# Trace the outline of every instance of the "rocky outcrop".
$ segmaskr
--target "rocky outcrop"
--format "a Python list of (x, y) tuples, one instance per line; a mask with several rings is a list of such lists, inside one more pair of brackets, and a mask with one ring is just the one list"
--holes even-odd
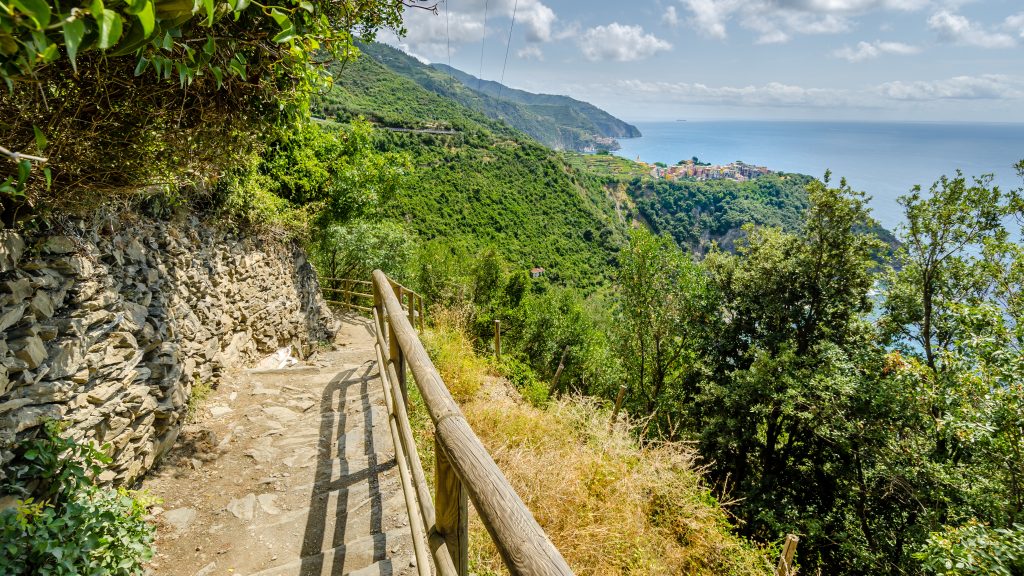
[(245, 364), (267, 353), (289, 345), (301, 356), (309, 353), (318, 340), (330, 339), (332, 318), (320, 295), (316, 275), (300, 248), (287, 243), (241, 236), (193, 218), (177, 223), (126, 223), (110, 216), (64, 225), (60, 235), (27, 236), (0, 230), (0, 472), (11, 457), (13, 444), (34, 434), (46, 419), (64, 419), (68, 436), (101, 444), (113, 460), (102, 480), (124, 483), (133, 481), (175, 442), (193, 386), (198, 382), (214, 383), (225, 369)]

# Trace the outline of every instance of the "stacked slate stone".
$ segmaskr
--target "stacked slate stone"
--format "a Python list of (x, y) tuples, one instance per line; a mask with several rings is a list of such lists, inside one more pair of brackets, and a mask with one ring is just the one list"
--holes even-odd
[(65, 420), (67, 436), (101, 445), (113, 460), (101, 480), (121, 484), (133, 482), (170, 448), (178, 434), (193, 385), (198, 382), (214, 385), (222, 372), (284, 347), (291, 347), (299, 357), (308, 354), (318, 341), (331, 339), (333, 320), (320, 292), (315, 273), (298, 246), (257, 237), (249, 238), (191, 218), (178, 222), (122, 223), (122, 219), (111, 215), (64, 224), (60, 234), (27, 236), (0, 230), (0, 474), (16, 443), (36, 434), (47, 419)]

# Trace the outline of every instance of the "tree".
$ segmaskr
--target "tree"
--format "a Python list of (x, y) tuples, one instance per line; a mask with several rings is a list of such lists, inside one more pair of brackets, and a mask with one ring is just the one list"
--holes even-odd
[(695, 263), (666, 237), (656, 236), (644, 229), (636, 229), (631, 233), (629, 245), (620, 257), (621, 266), (618, 282), (619, 295), (617, 309), (621, 345), (628, 390), (626, 407), (638, 416), (653, 416), (651, 432), (661, 436), (675, 436), (678, 430), (671, 423), (672, 414), (677, 416), (676, 425), (680, 424), (681, 404), (694, 391), (686, 389), (685, 383), (691, 380), (699, 369), (695, 362), (694, 343), (701, 339), (696, 335), (706, 329), (714, 312), (714, 299), (706, 278)]
[(873, 421), (860, 410), (874, 410), (870, 399), (859, 396), (870, 388), (860, 368), (882, 356), (871, 344), (870, 326), (862, 318), (870, 309), (872, 254), (879, 248), (877, 240), (861, 232), (872, 224), (863, 194), (851, 190), (845, 181), (831, 189), (828, 176), (808, 187), (811, 205), (802, 231), (798, 235), (748, 225), (734, 255), (714, 250), (704, 262), (713, 287), (721, 296), (721, 323), (700, 351), (707, 366), (699, 394), (689, 411), (701, 438), (701, 453), (711, 464), (712, 476), (724, 490), (727, 486), (743, 500), (735, 509), (745, 534), (771, 541), (792, 530), (803, 534), (801, 563), (808, 572), (820, 567), (864, 564), (863, 531), (848, 509), (846, 484), (856, 477), (855, 455), (862, 450), (857, 441), (866, 434), (861, 424)]
[(44, 150), (50, 172), (22, 180), (16, 191), (19, 203), (65, 202), (64, 191), (71, 188), (80, 202), (83, 189), (93, 194), (125, 193), (153, 185), (205, 184), (256, 151), (273, 126), (288, 126), (308, 115), (309, 95), (326, 81), (321, 60), (354, 58), (353, 33), (369, 38), (384, 27), (401, 33), (402, 0), (374, 0), (369, 2), (285, 1), (177, 2), (170, 0), (130, 0), (120, 3), (96, 1), (83, 4), (38, 0), (0, 4), (0, 76), (7, 92), (0, 100), (0, 117), (5, 120), (0, 144), (17, 151)]

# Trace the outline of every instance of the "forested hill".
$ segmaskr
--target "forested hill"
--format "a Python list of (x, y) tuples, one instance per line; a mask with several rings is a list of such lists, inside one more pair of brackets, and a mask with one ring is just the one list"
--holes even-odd
[[(423, 243), (448, 251), (474, 253), (492, 248), (519, 271), (537, 266), (545, 268), (549, 279), (584, 289), (610, 281), (619, 250), (625, 245), (629, 220), (618, 216), (608, 191), (590, 172), (570, 166), (560, 155), (504, 123), (427, 89), (365, 55), (335, 70), (335, 85), (313, 105), (314, 113), (343, 118), (360, 115), (388, 126), (453, 129), (455, 134), (377, 131), (378, 148), (408, 154), (414, 167), (403, 192), (385, 206), (386, 213), (411, 227)], [(437, 75), (442, 73), (417, 63), (418, 67)]]
[(537, 94), (509, 87), (494, 81), (482, 79), (441, 63), (433, 63), (431, 66), (451, 76), (469, 88), (497, 99), (511, 101), (527, 107), (536, 114), (549, 117), (564, 124), (577, 126), (595, 135), (617, 138), (634, 138), (642, 135), (638, 128), (621, 120), (592, 104), (563, 95)]
[[(382, 43), (360, 44), (361, 59), (373, 59), (397, 74), (414, 82), (427, 91), (459, 103), (475, 113), (504, 122), (550, 148), (580, 151), (599, 149), (614, 149), (618, 144), (612, 138), (640, 136), (638, 130), (589, 104), (561, 96), (534, 95), (524, 92), (499, 98), (488, 91), (497, 92), (497, 85), (478, 92), (444, 71), (425, 64), (398, 50)], [(376, 103), (384, 107), (390, 104), (391, 96), (385, 93), (378, 95)], [(395, 121), (375, 114), (366, 114), (383, 122)], [(352, 111), (348, 106), (341, 106), (338, 111)], [(528, 102), (532, 96), (536, 101)]]

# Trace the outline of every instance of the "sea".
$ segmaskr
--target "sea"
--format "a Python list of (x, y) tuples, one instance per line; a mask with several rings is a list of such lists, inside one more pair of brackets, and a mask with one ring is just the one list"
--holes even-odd
[(852, 187), (871, 195), (872, 216), (892, 231), (904, 220), (896, 199), (918, 184), (925, 190), (942, 175), (953, 175), (958, 168), (967, 176), (994, 174), (996, 184), (1005, 189), (1020, 188), (1023, 184), (1012, 165), (1024, 158), (1024, 124), (1014, 123), (846, 122), (798, 121), (694, 121), (636, 122), (643, 137), (621, 140), (618, 155), (651, 163), (659, 161), (670, 165), (695, 156), (702, 162), (725, 164), (738, 160), (780, 171), (807, 174), (821, 178), (827, 169), (831, 170), (834, 183), (844, 176)]

